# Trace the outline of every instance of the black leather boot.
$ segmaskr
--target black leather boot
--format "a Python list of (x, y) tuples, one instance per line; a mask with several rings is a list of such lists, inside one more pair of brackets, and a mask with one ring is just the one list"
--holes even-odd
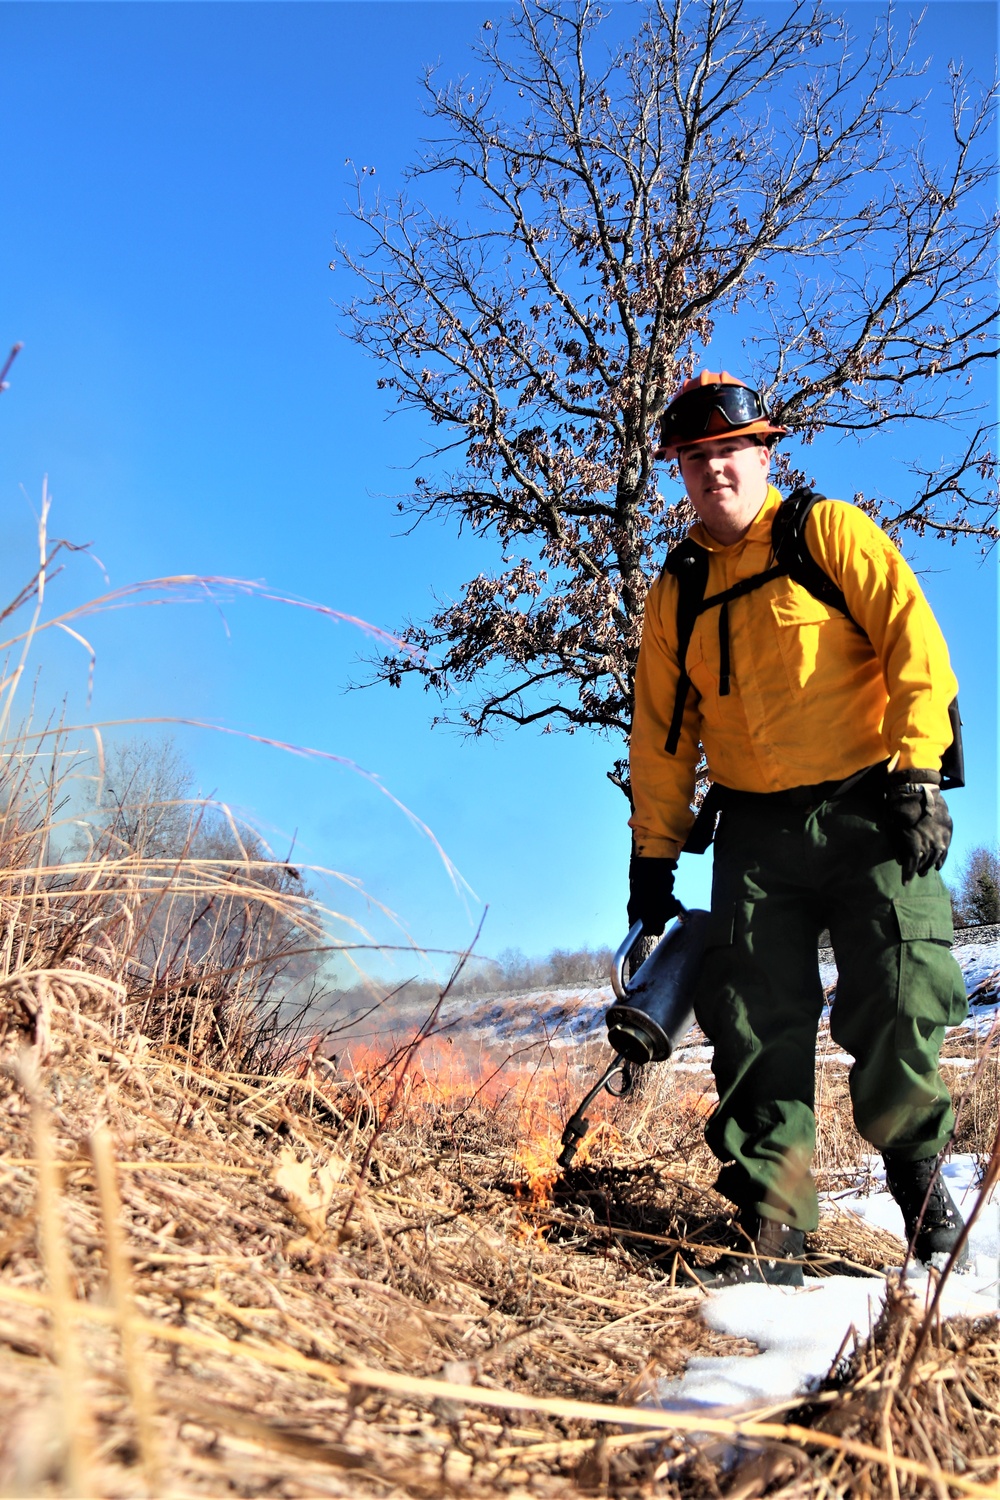
[[(902, 1161), (889, 1152), (883, 1152), (886, 1169), (886, 1182), (890, 1192), (903, 1213), (907, 1243), (912, 1243), (914, 1258), (930, 1266), (938, 1256), (942, 1261), (952, 1251), (964, 1226), (964, 1221), (948, 1190), (938, 1169), (940, 1157), (936, 1156), (916, 1161)], [(958, 1269), (968, 1262), (967, 1244), (956, 1263)]]
[(759, 1217), (749, 1217), (743, 1220), (744, 1237), (738, 1247), (740, 1254), (727, 1254), (712, 1266), (703, 1270), (693, 1269), (692, 1274), (707, 1291), (743, 1284), (764, 1283), (774, 1285), (803, 1286), (804, 1232), (778, 1221)]

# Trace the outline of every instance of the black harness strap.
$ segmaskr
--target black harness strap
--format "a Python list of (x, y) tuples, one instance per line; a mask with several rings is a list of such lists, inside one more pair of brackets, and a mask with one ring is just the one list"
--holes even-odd
[(730, 650), (729, 627), (729, 609), (728, 598), (722, 601), (719, 616), (719, 641), (720, 661), (719, 692), (720, 696), (728, 696), (730, 692)]
[(709, 569), (709, 553), (688, 537), (669, 553), (664, 568), (677, 578), (679, 584), (677, 614), (679, 676), (665, 750), (676, 755), (690, 681), (686, 668), (687, 650), (697, 617), (710, 608), (720, 606), (719, 631), (720, 663), (719, 696), (728, 696), (731, 691), (731, 668), (728, 602), (752, 592), (776, 578), (788, 575), (819, 599), (842, 612), (854, 623), (843, 594), (812, 556), (805, 541), (805, 522), (814, 504), (825, 496), (800, 486), (779, 507), (772, 524), (771, 539), (775, 565), (736, 584), (729, 589), (705, 598)]
[[(669, 554), (665, 566), (679, 580), (678, 617), (678, 658), (680, 670), (670, 726), (665, 747), (668, 753), (676, 754), (690, 680), (686, 668), (686, 655), (694, 625), (698, 617), (710, 608), (720, 606), (719, 632), (720, 650), (720, 696), (727, 696), (731, 690), (730, 653), (728, 604), (731, 600), (744, 596), (788, 571), (782, 567), (776, 566), (739, 582), (728, 590), (703, 598), (709, 567), (709, 553), (688, 538)], [(696, 595), (694, 591), (700, 584), (700, 592)]]
[(719, 696), (728, 696), (731, 690), (730, 640), (729, 631), (729, 602), (750, 592), (776, 577), (782, 576), (783, 570), (776, 567), (739, 582), (728, 590), (700, 601), (697, 615), (717, 604), (721, 606), (719, 620), (720, 671), (719, 682)]
[(718, 604), (725, 604), (732, 600), (750, 593), (769, 581), (786, 574), (789, 570), (781, 566), (774, 566), (769, 569), (740, 581), (728, 589), (701, 600), (695, 613), (695, 618), (705, 610)]
[(806, 541), (806, 523), (813, 506), (827, 497), (803, 486), (796, 489), (784, 501), (776, 513), (772, 524), (771, 539), (774, 556), (782, 571), (822, 602), (840, 611), (860, 630), (852, 616), (843, 593), (813, 556)]
[(677, 616), (679, 676), (671, 720), (666, 743), (667, 753), (676, 754), (690, 680), (686, 670), (686, 654), (696, 619), (701, 611), (709, 570), (709, 554), (689, 537), (667, 555), (665, 569), (678, 579), (679, 586)]

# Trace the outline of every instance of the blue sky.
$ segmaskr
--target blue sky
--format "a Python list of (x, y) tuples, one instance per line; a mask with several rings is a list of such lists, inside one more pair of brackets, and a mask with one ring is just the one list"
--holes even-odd
[[(26, 343), (0, 406), (0, 582), (6, 599), (34, 564), (34, 517), (46, 473), (54, 499), (52, 530), (93, 546), (114, 585), (180, 572), (247, 577), (391, 628), (485, 566), (474, 546), (434, 527), (401, 538), (393, 507), (423, 438), (415, 418), (387, 417), (372, 367), (341, 335), (335, 301), (351, 291), (343, 273), (328, 270), (351, 190), (350, 158), (391, 191), (421, 138), (419, 72), (429, 62), (450, 76), (471, 66), (467, 48), (491, 6), (412, 1), (404, 4), (0, 4), (0, 86), (7, 146), (0, 168), (6, 225), (0, 248), (0, 343)], [(433, 704), (415, 687), (344, 693), (363, 643), (353, 628), (258, 601), (110, 614), (87, 630), (99, 653), (93, 702), (86, 704), (87, 657), (68, 640), (46, 644), (38, 693), (43, 708), (67, 695), (69, 718), (192, 717), (336, 753), (360, 763), (431, 827), (479, 899), (461, 902), (431, 846), (369, 782), (348, 772), (200, 731), (177, 730), (201, 788), (245, 810), (284, 848), (294, 835), (299, 858), (356, 876), (427, 946), (463, 947), (488, 902), (482, 952), (617, 942), (622, 930), (628, 845), (624, 798), (604, 777), (615, 751), (598, 740), (521, 732), (499, 742), (470, 742), (428, 726)], [(968, 727), (970, 788), (953, 799), (957, 851), (996, 836), (997, 564), (954, 549), (924, 547), (915, 559), (953, 647)], [(925, 50), (981, 58), (994, 52), (996, 7), (985, 2), (930, 5)], [(817, 477), (829, 494), (853, 494), (860, 464), (891, 485), (892, 463), (872, 445), (814, 448)], [(60, 605), (102, 590), (100, 570), (79, 557), (55, 586)], [(687, 861), (680, 892), (691, 902), (705, 901), (710, 861)], [(875, 7), (849, 6), (860, 25)]]

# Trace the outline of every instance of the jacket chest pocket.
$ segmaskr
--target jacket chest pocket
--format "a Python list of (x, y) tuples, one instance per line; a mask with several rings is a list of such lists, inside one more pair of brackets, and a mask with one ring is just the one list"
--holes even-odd
[(853, 629), (841, 612), (823, 603), (804, 590), (796, 588), (791, 592), (770, 600), (780, 655), (789, 684), (794, 690), (807, 686), (821, 665), (824, 654), (842, 636), (843, 628)]
[(685, 666), (687, 674), (700, 698), (704, 698), (716, 695), (718, 685), (706, 659), (705, 616), (701, 616), (696, 622), (686, 651)]

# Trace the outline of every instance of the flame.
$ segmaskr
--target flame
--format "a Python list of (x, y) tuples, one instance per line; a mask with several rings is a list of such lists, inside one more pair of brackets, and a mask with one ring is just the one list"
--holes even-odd
[[(462, 1033), (423, 1038), (394, 1038), (376, 1043), (352, 1042), (332, 1060), (311, 1036), (302, 1054), (302, 1075), (342, 1113), (360, 1109), (360, 1120), (445, 1126), (450, 1134), (486, 1126), (489, 1141), (513, 1138), (517, 1143), (509, 1163), (518, 1222), (514, 1228), (521, 1245), (547, 1252), (551, 1221), (547, 1213), (562, 1172), (557, 1163), (564, 1124), (595, 1076), (594, 1066), (604, 1066), (599, 1047), (555, 1048), (543, 1042), (508, 1049)], [(614, 1120), (602, 1116), (602, 1107), (614, 1108), (608, 1096), (599, 1096), (588, 1109), (592, 1127), (576, 1151), (576, 1167), (635, 1155), (635, 1124), (624, 1117), (627, 1140)], [(676, 1075), (667, 1096), (651, 1098), (638, 1112), (638, 1126), (643, 1133), (651, 1111), (658, 1120), (666, 1110), (675, 1122), (700, 1122), (714, 1109), (715, 1095), (712, 1085), (686, 1087)], [(505, 1170), (498, 1158), (498, 1174)]]
[[(549, 1204), (561, 1171), (557, 1164), (563, 1125), (586, 1087), (590, 1060), (583, 1049), (551, 1048), (543, 1043), (511, 1052), (465, 1036), (433, 1037), (423, 1040), (414, 1052), (404, 1043), (393, 1049), (383, 1044), (353, 1043), (338, 1068), (381, 1116), (391, 1105), (395, 1111), (419, 1122), (470, 1120), (487, 1115), (518, 1140), (511, 1165), (521, 1211), (527, 1215)], [(593, 1140), (613, 1148), (622, 1138), (607, 1121), (601, 1121), (599, 1105), (594, 1112)], [(587, 1161), (589, 1140), (578, 1153), (577, 1163)], [(525, 1237), (536, 1238), (534, 1227), (525, 1228)]]
[(530, 1053), (525, 1047), (512, 1054), (465, 1038), (431, 1037), (410, 1054), (405, 1043), (396, 1048), (365, 1043), (352, 1045), (341, 1065), (342, 1076), (360, 1086), (378, 1107), (385, 1107), (395, 1094), (397, 1107), (418, 1118), (453, 1117), (475, 1110), (501, 1120), (537, 1153), (541, 1166), (518, 1151), (517, 1162), (529, 1175), (550, 1172), (553, 1182), (559, 1173), (555, 1164), (564, 1117), (569, 1114), (583, 1086), (575, 1055), (547, 1050), (542, 1043)]
[(519, 1192), (519, 1199), (531, 1208), (539, 1208), (550, 1201), (553, 1188), (561, 1173), (556, 1160), (560, 1147), (559, 1139), (550, 1135), (544, 1138), (528, 1139), (520, 1142), (515, 1155), (515, 1169), (524, 1176), (525, 1181)]
[(707, 1118), (712, 1112), (717, 1101), (713, 1092), (709, 1088), (698, 1089), (688, 1089), (678, 1096), (676, 1103), (676, 1108), (679, 1113), (690, 1115), (702, 1119)]
[[(454, 1131), (486, 1125), (517, 1141), (509, 1166), (520, 1220), (519, 1233), (522, 1242), (544, 1247), (547, 1228), (544, 1216), (562, 1172), (557, 1164), (563, 1127), (594, 1074), (601, 1057), (595, 1048), (552, 1047), (543, 1042), (510, 1050), (465, 1034), (427, 1036), (414, 1046), (412, 1037), (375, 1042), (351, 1042), (336, 1058), (336, 1068), (310, 1069), (311, 1083), (342, 1109), (353, 1098), (373, 1119), (447, 1126)], [(602, 1106), (613, 1108), (611, 1100), (601, 1095), (588, 1110), (593, 1124), (577, 1152), (575, 1166), (635, 1154), (635, 1139), (626, 1140), (613, 1120), (602, 1116)], [(675, 1121), (703, 1119), (714, 1107), (714, 1090), (682, 1086), (678, 1078), (666, 1106)], [(307, 1049), (311, 1065), (316, 1055), (313, 1037)]]
[(534, 1222), (522, 1215), (516, 1229), (515, 1238), (522, 1246), (530, 1246), (543, 1252), (547, 1252), (550, 1248), (546, 1236), (546, 1228), (544, 1224)]
[[(309, 1038), (301, 1059), (301, 1071), (310, 1075), (314, 1088), (331, 1094), (331, 1101), (343, 1107), (345, 1089), (383, 1120), (390, 1114), (424, 1124), (444, 1122), (454, 1127), (486, 1118), (518, 1141), (511, 1165), (522, 1205), (529, 1211), (550, 1202), (561, 1171), (557, 1165), (563, 1126), (593, 1075), (592, 1066), (598, 1059), (590, 1048), (550, 1048), (544, 1042), (510, 1051), (467, 1035), (436, 1035), (424, 1039), (414, 1048), (413, 1037), (381, 1042), (352, 1042), (335, 1060), (338, 1066), (317, 1069), (314, 1064), (323, 1051), (315, 1035)], [(600, 1110), (611, 1102), (601, 1095), (590, 1108), (591, 1130), (576, 1152), (576, 1166), (626, 1153), (627, 1147), (620, 1130)], [(674, 1119), (703, 1120), (715, 1106), (713, 1087), (683, 1087), (678, 1078), (667, 1107)]]

